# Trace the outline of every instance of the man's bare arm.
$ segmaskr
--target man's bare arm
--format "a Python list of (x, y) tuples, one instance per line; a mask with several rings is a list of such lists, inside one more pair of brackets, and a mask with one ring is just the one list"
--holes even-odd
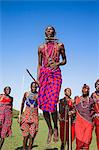
[(62, 57), (62, 62), (59, 62), (59, 66), (64, 65), (67, 63), (67, 58), (66, 57), (64, 45), (61, 43), (60, 42), (59, 47), (60, 54)]
[(38, 62), (37, 75), (37, 80), (39, 80), (40, 68), (42, 65), (42, 55), (41, 50), (43, 47), (44, 46), (40, 46), (38, 49)]
[(26, 98), (28, 93), (26, 92), (23, 97), (21, 105), (20, 115), (23, 113), (24, 105)]

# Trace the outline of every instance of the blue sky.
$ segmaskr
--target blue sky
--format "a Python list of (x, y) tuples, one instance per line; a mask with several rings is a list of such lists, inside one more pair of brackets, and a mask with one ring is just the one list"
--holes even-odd
[(44, 31), (47, 26), (51, 25), (55, 27), (59, 41), (64, 43), (66, 51), (67, 59), (67, 64), (61, 67), (63, 79), (63, 82), (60, 94), (60, 98), (62, 98), (64, 94), (64, 88), (69, 87), (72, 89), (72, 98), (76, 95), (81, 95), (81, 88), (84, 83), (89, 84), (90, 88), (90, 92), (94, 91), (94, 83), (99, 76), (99, 1), (46, 1), (26, 1), (21, 1), (4, 1), (0, 2), (1, 28), (1, 32), (0, 65), (0, 93), (2, 93), (4, 86), (8, 85), (12, 87), (12, 92), (11, 94), (14, 98), (14, 108), (20, 109), (20, 105), (23, 93), (29, 90), (29, 86), (32, 81), (26, 71), (27, 67), (36, 79), (37, 72), (37, 65), (38, 55), (37, 57), (38, 46), (44, 42)]

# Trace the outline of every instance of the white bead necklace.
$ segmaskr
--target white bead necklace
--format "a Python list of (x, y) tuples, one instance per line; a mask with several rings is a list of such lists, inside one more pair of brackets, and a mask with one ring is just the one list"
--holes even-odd
[[(82, 108), (87, 108), (89, 103), (89, 97), (87, 97), (85, 98), (81, 97), (81, 101), (80, 101)], [(85, 100), (87, 103), (84, 107), (83, 103)]]

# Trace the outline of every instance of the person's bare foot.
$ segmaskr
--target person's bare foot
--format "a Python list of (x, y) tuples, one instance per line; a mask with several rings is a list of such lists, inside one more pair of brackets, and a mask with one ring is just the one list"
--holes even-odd
[(60, 150), (64, 150), (64, 143), (62, 143), (61, 146)]
[(59, 139), (58, 130), (59, 129), (54, 129), (53, 141), (56, 143), (56, 141), (57, 143)]
[(53, 129), (49, 129), (47, 141), (47, 143), (48, 145), (51, 141), (53, 133)]

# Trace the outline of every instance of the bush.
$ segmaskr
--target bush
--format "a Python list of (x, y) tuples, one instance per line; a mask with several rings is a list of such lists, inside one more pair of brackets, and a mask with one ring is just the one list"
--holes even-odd
[(18, 118), (19, 112), (18, 110), (13, 109), (13, 118)]

